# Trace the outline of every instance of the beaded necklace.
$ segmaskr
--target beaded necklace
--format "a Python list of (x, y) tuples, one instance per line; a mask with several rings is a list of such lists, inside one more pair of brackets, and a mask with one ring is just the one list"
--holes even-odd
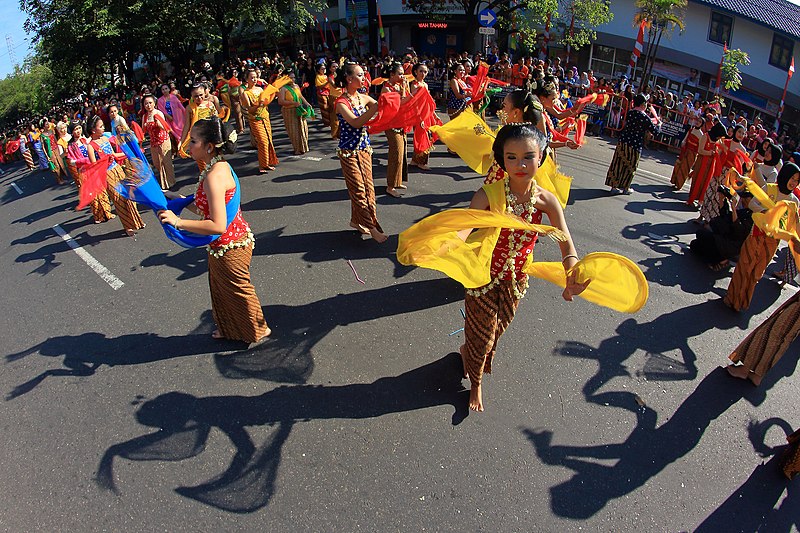
[[(516, 260), (522, 253), (523, 248), (535, 236), (535, 232), (527, 231), (510, 230), (508, 236), (508, 255), (499, 272), (487, 286), (476, 289), (467, 289), (466, 293), (476, 297), (482, 296), (500, 283), (503, 273), (509, 273), (514, 281), (512, 285), (515, 297), (519, 300), (523, 298), (528, 288), (528, 277), (524, 276), (521, 280), (517, 279), (515, 273)], [(534, 194), (537, 185), (535, 179), (531, 182), (531, 196), (527, 201), (519, 203), (516, 195), (511, 191), (508, 175), (504, 180), (506, 212), (511, 215), (515, 215), (532, 224), (534, 212), (536, 212)]]

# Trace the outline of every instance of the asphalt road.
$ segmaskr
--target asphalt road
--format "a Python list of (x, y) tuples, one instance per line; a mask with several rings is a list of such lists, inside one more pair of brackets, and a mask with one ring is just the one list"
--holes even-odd
[[(750, 312), (734, 315), (720, 303), (731, 273), (713, 273), (683, 250), (692, 237), (694, 213), (667, 184), (674, 156), (645, 151), (631, 195), (610, 196), (602, 182), (613, 151), (612, 139), (591, 137), (581, 150), (558, 152), (562, 171), (575, 177), (566, 217), (580, 252), (619, 252), (640, 265), (650, 283), (650, 301), (640, 313), (626, 316), (582, 301), (564, 303), (557, 288), (535, 280), (499, 350), (492, 375), (485, 380), (485, 414), (466, 413), (467, 392), (458, 372), (463, 289), (437, 272), (403, 267), (395, 261), (396, 234), (430, 213), (466, 205), (483, 180), (440, 146), (432, 155), (430, 173), (413, 170), (403, 199), (385, 196), (386, 141), (374, 135), (379, 220), (393, 238), (380, 246), (349, 229), (349, 203), (333, 142), (319, 124), (312, 124), (312, 152), (295, 159), (278, 114), (272, 116), (281, 165), (267, 176), (257, 176), (257, 160), (244, 135), (232, 163), (241, 178), (244, 214), (258, 238), (251, 273), (274, 339), (251, 351), (213, 341), (204, 249), (183, 250), (165, 238), (151, 212), (137, 240), (125, 237), (117, 220), (95, 226), (86, 211), (77, 212), (74, 186), (55, 187), (50, 173), (21, 171), (19, 163), (0, 177), (0, 267), (4, 274), (0, 433), (0, 528), (5, 531), (691, 531), (788, 531), (800, 527), (800, 486), (782, 481), (769, 454), (785, 441), (782, 426), (798, 426), (798, 383), (791, 377), (798, 355), (797, 344), (759, 389), (729, 377), (719, 368), (740, 340), (792, 293), (766, 278), (759, 283)], [(116, 290), (87, 264), (56, 231), (56, 225), (106, 270), (106, 279), (123, 283)], [(191, 161), (177, 163), (182, 192), (192, 192), (197, 172)], [(558, 248), (546, 239), (537, 246), (537, 258), (558, 260)]]

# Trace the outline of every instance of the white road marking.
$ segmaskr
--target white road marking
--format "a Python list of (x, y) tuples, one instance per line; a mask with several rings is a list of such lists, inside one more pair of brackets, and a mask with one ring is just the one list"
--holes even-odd
[(58, 235), (70, 246), (81, 259), (105, 281), (109, 284), (113, 290), (119, 290), (124, 284), (122, 281), (80, 246), (76, 242), (72, 237), (57, 224), (52, 227)]
[(15, 182), (11, 182), (10, 185), (15, 189), (18, 194), (22, 195), (23, 193), (22, 189), (18, 186), (17, 186)]
[(304, 156), (303, 159), (311, 161), (318, 162), (322, 160), (322, 158), (320, 157), (308, 156)]
[(671, 179), (668, 177), (666, 177), (656, 173), (642, 169), (637, 169), (637, 173), (642, 173), (650, 175), (650, 176), (658, 178), (669, 181)]

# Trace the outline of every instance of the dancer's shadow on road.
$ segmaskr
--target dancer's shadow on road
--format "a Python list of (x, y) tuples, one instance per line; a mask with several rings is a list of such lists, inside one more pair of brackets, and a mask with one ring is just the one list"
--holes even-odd
[(624, 209), (629, 212), (644, 215), (646, 211), (661, 212), (673, 211), (677, 212), (686, 213), (687, 219), (695, 217), (689, 215), (695, 213), (695, 209), (686, 204), (685, 200), (680, 197), (678, 193), (673, 190), (669, 184), (660, 185), (638, 184), (634, 184), (632, 187), (637, 193), (648, 194), (653, 198), (645, 201), (632, 201), (625, 204)]
[[(12, 245), (38, 244), (47, 241), (53, 241), (49, 244), (43, 245), (34, 251), (21, 254), (14, 260), (18, 263), (42, 262), (30, 272), (45, 275), (61, 265), (61, 262), (56, 260), (57, 255), (71, 250), (69, 244), (60, 237), (51, 226), (45, 229), (34, 232), (26, 237), (18, 238), (11, 242)], [(125, 236), (118, 222), (114, 230), (106, 233), (95, 235), (90, 234), (88, 230), (80, 233), (74, 233), (78, 230), (91, 224), (91, 219), (81, 215), (59, 225), (61, 228), (72, 236), (73, 240), (81, 246), (85, 248), (93, 246), (102, 241)], [(113, 225), (115, 221), (108, 222)]]
[(141, 333), (110, 337), (101, 333), (91, 332), (78, 335), (53, 337), (28, 349), (5, 357), (6, 365), (37, 354), (44, 357), (62, 358), (62, 368), (48, 369), (16, 387), (6, 395), (6, 400), (11, 400), (29, 392), (50, 377), (90, 377), (103, 365), (110, 367), (147, 364), (153, 362), (199, 355), (215, 355), (226, 363), (216, 363), (230, 377), (247, 377), (279, 382), (303, 383), (311, 374), (314, 365), (310, 353), (298, 352), (278, 341), (264, 343), (250, 348), (242, 342), (212, 339), (213, 321), (209, 310), (201, 315), (199, 324), (190, 334), (163, 337), (154, 333)]
[[(640, 241), (661, 256), (648, 258), (638, 262), (642, 267), (648, 282), (655, 283), (667, 287), (678, 287), (684, 292), (692, 294), (713, 294), (720, 297), (724, 296), (726, 289), (714, 286), (717, 281), (732, 274), (733, 268), (714, 272), (703, 263), (697, 260), (689, 250), (687, 240), (691, 240), (695, 228), (685, 222), (653, 224), (648, 222), (623, 227), (621, 234), (626, 239)], [(766, 301), (765, 308), (775, 301), (780, 292), (776, 285), (759, 284), (752, 309), (760, 309)], [(679, 239), (681, 235), (685, 236), (683, 240)]]
[(191, 248), (182, 250), (173, 254), (167, 252), (154, 254), (144, 259), (140, 263), (140, 267), (152, 267), (167, 266), (181, 272), (175, 280), (186, 280), (205, 275), (208, 271), (208, 267), (207, 262), (208, 254), (205, 248)]
[[(620, 406), (629, 405), (627, 393), (614, 391), (597, 394), (612, 378), (631, 375), (625, 364), (630, 356), (642, 349), (647, 355), (644, 367), (638, 374), (652, 381), (694, 380), (699, 372), (696, 365), (697, 355), (688, 342), (713, 328), (723, 330), (742, 327), (746, 318), (730, 312), (717, 301), (707, 301), (700, 304), (685, 307), (659, 316), (649, 322), (639, 323), (633, 318), (627, 319), (619, 325), (614, 336), (604, 339), (597, 348), (575, 341), (561, 341), (554, 351), (555, 355), (597, 360), (598, 372), (587, 381), (582, 390), (587, 401), (601, 405), (606, 404)], [(677, 350), (682, 360), (675, 359), (668, 353)]]
[[(117, 492), (113, 471), (113, 460), (117, 457), (138, 461), (179, 461), (200, 455), (204, 450), (211, 430), (217, 428), (229, 438), (236, 451), (227, 469), (218, 476), (197, 486), (175, 488), (179, 494), (225, 511), (239, 513), (253, 512), (267, 505), (275, 492), (275, 484), (283, 448), (294, 425), (305, 421), (335, 419), (363, 419), (439, 406), (453, 406), (452, 424), (459, 424), (467, 415), (467, 391), (461, 386), (461, 357), (455, 352), (443, 358), (397, 376), (380, 378), (374, 382), (335, 386), (300, 385), (279, 387), (259, 396), (224, 396), (200, 398), (179, 392), (164, 394), (141, 405), (136, 415), (138, 423), (157, 429), (151, 433), (111, 446), (100, 461), (95, 481), (102, 487)], [(247, 431), (248, 427), (273, 426), (269, 436), (260, 444), (254, 443)]]
[[(545, 464), (570, 468), (575, 472), (572, 478), (550, 489), (551, 507), (556, 515), (573, 519), (587, 519), (601, 510), (613, 499), (622, 497), (642, 486), (672, 463), (683, 457), (697, 446), (710, 424), (743, 398), (754, 405), (760, 405), (764, 400), (767, 392), (779, 378), (793, 371), (796, 358), (783, 358), (781, 362), (767, 375), (758, 389), (745, 381), (732, 379), (723, 368), (717, 368), (708, 374), (668, 421), (657, 427), (657, 413), (632, 393), (620, 391), (613, 394), (617, 406), (636, 413), (638, 423), (624, 442), (586, 446), (552, 445), (553, 431), (523, 427), (523, 432), (532, 443), (540, 460)], [(613, 467), (594, 460), (615, 460)]]
[[(772, 418), (759, 423), (753, 422), (748, 426), (748, 436), (755, 450), (763, 457), (772, 457), (767, 463), (758, 465), (745, 482), (695, 529), (695, 533), (710, 533), (739, 531), (746, 532), (754, 531), (789, 532), (800, 528), (800, 484), (789, 482), (783, 474), (778, 464), (780, 454), (787, 446), (769, 447), (764, 441), (768, 430), (773, 426), (779, 426), (787, 436), (793, 432), (789, 423), (779, 418)], [(776, 509), (776, 505), (785, 491), (789, 492)]]
[(384, 259), (393, 264), (393, 278), (400, 278), (412, 271), (414, 267), (403, 265), (398, 262), (394, 251), (397, 247), (397, 235), (390, 235), (388, 240), (381, 244), (375, 243), (354, 230), (330, 231), (284, 235), (285, 227), (258, 234), (256, 240), (258, 244), (254, 251), (254, 255), (274, 256), (288, 254), (302, 254), (300, 259), (309, 264), (315, 264), (333, 261), (342, 261), (345, 269), (350, 270), (345, 260)]
[[(401, 284), (383, 288), (339, 295), (298, 306), (272, 305), (263, 310), (273, 332), (268, 340), (250, 348), (239, 342), (214, 340), (210, 335), (214, 327), (210, 311), (203, 312), (197, 327), (187, 335), (164, 337), (151, 333), (133, 334), (110, 338), (100, 333), (85, 333), (80, 335), (53, 337), (26, 350), (6, 356), (7, 364), (38, 354), (45, 357), (63, 358), (62, 368), (50, 369), (15, 387), (5, 398), (11, 400), (29, 392), (49, 377), (87, 377), (93, 375), (101, 366), (138, 365), (169, 359), (207, 354), (215, 356), (215, 363), (221, 375), (233, 379), (249, 378), (288, 383), (305, 383), (312, 373), (314, 365), (314, 347), (337, 327), (417, 311), (451, 303), (463, 297), (463, 291), (458, 284), (446, 278)], [(392, 302), (391, 306), (375, 305), (375, 302)]]
[(69, 207), (74, 207), (75, 203), (73, 200), (31, 213), (12, 221), (12, 224), (19, 224), (23, 223), (29, 225), (56, 214), (65, 212), (74, 211)]

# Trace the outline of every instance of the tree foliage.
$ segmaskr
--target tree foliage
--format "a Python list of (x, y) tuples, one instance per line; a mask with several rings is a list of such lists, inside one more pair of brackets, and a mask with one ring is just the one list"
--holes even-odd
[(53, 97), (48, 80), (53, 75), (45, 65), (26, 63), (22, 68), (16, 67), (14, 73), (9, 75), (0, 81), (0, 125), (13, 125), (20, 119), (34, 115), (45, 113), (51, 107)]
[(642, 74), (642, 86), (648, 85), (662, 36), (666, 33), (669, 38), (674, 29), (683, 30), (685, 26), (684, 19), (687, 0), (636, 0), (637, 13), (633, 17), (634, 26), (638, 27), (643, 21), (648, 25), (647, 44)]
[(597, 39), (595, 28), (612, 21), (614, 16), (610, 9), (610, 0), (569, 0), (562, 3), (559, 10), (558, 26), (565, 29), (560, 39), (561, 43), (574, 49), (578, 49)]
[(201, 53), (221, 51), (224, 59), (229, 58), (231, 40), (236, 34), (255, 27), (260, 28), (274, 42), (282, 36), (302, 33), (312, 22), (311, 11), (323, 9), (322, 0), (241, 0), (233, 4), (210, 0), (37, 0), (20, 0), (21, 10), (27, 14), (26, 28), (37, 44), (37, 61), (49, 68), (57, 80), (56, 95), (74, 95), (115, 80), (115, 74), (130, 84), (134, 62), (143, 57), (154, 69), (163, 56), (178, 70), (188, 67)]
[(740, 66), (745, 66), (750, 64), (750, 59), (747, 53), (739, 49), (728, 49), (723, 53), (722, 72), (722, 76), (724, 87), (730, 91), (736, 91), (741, 87), (742, 79), (740, 70)]
[(549, 13), (551, 20), (551, 34), (556, 34), (555, 40), (576, 50), (597, 38), (595, 28), (612, 20), (613, 14), (610, 9), (610, 0), (491, 0), (487, 2), (479, 0), (406, 0), (406, 9), (433, 19), (442, 18), (455, 7), (465, 11), (467, 24), (465, 35), (476, 35), (478, 27), (478, 13), (485, 8), (493, 9), (498, 19), (498, 27), (507, 32), (519, 34), (520, 40), (528, 50), (535, 50), (538, 34), (545, 25)]

